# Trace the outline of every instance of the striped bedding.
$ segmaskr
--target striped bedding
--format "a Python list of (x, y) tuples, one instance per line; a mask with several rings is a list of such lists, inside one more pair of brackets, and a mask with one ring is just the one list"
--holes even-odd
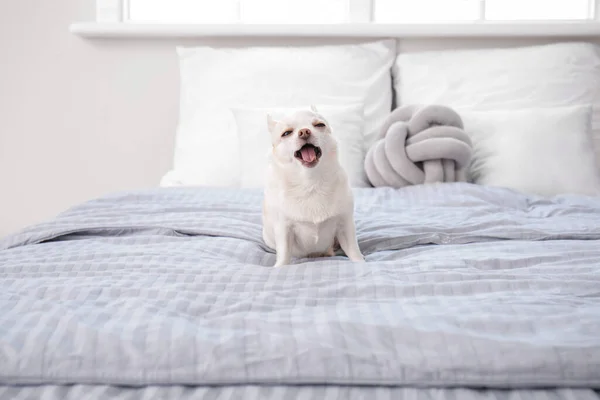
[(262, 243), (260, 217), (261, 191), (197, 188), (166, 188), (115, 194), (84, 203), (47, 222), (29, 228), (0, 241), (0, 399), (27, 398), (68, 399), (198, 398), (323, 399), (336, 398), (479, 399), (597, 399), (600, 386), (600, 199), (578, 196), (559, 196), (549, 200), (527, 196), (503, 189), (456, 183), (401, 188), (355, 189), (358, 241), (368, 262), (356, 265), (343, 257), (297, 261), (294, 265), (273, 270), (275, 255)]

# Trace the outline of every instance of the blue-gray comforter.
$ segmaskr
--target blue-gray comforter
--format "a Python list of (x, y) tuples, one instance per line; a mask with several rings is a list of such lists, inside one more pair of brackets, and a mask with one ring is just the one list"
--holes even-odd
[(0, 385), (69, 383), (136, 386), (155, 385), (375, 385), (449, 388), (454, 387), (523, 388), (547, 387), (600, 388), (600, 199), (564, 195), (549, 200), (524, 196), (511, 191), (460, 183), (402, 188), (356, 189), (356, 216), (359, 244), (368, 261), (357, 265), (342, 257), (297, 261), (293, 266), (271, 269), (276, 257), (261, 241), (261, 192), (252, 190), (173, 188), (115, 194), (82, 204), (45, 223), (29, 228), (0, 242)]

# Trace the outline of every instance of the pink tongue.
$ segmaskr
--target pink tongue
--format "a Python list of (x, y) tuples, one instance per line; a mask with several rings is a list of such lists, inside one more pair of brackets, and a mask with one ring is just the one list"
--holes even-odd
[(312, 162), (316, 159), (315, 148), (311, 146), (307, 146), (303, 148), (302, 147), (301, 152), (302, 158), (304, 162)]

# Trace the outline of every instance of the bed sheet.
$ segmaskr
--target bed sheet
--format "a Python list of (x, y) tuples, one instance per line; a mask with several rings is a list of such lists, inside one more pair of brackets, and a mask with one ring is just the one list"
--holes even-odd
[(312, 386), (232, 386), (222, 387), (154, 386), (138, 388), (109, 386), (109, 385), (43, 385), (28, 387), (12, 387), (0, 386), (0, 400), (141, 400), (176, 400), (324, 400), (472, 400), (600, 400), (598, 393), (588, 389), (557, 389), (511, 390), (440, 389), (384, 387), (372, 388), (368, 387)]

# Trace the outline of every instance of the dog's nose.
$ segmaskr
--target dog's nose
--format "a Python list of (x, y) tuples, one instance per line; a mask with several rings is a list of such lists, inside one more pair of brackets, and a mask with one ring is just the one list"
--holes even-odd
[(311, 133), (310, 129), (306, 128), (299, 130), (298, 134), (300, 138), (307, 139), (311, 134)]

